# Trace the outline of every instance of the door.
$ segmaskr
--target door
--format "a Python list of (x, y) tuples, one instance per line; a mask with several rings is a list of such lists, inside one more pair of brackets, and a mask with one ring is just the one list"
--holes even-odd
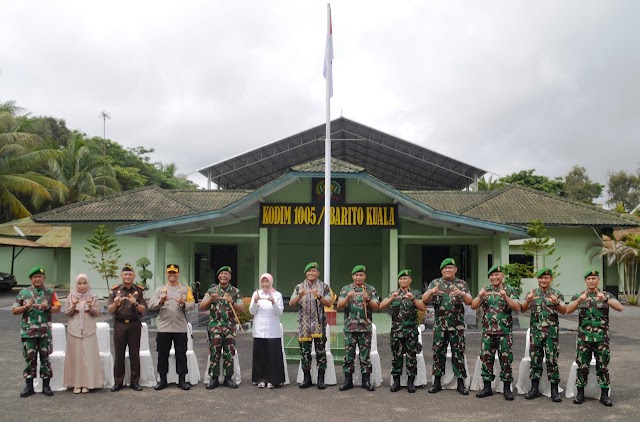
[[(214, 275), (221, 266), (230, 266), (232, 270), (231, 286), (237, 287), (237, 278), (238, 249), (237, 245), (211, 245), (210, 252), (210, 265)], [(217, 283), (217, 276), (216, 281)]]

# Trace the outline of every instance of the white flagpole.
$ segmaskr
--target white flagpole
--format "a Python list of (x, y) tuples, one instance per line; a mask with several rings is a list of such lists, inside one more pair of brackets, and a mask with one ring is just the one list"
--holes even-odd
[(330, 100), (332, 93), (332, 65), (331, 60), (333, 59), (332, 48), (332, 34), (331, 13), (330, 4), (327, 4), (327, 35), (325, 51), (325, 57), (326, 99), (326, 129), (325, 152), (325, 187), (324, 192), (325, 196), (324, 207), (325, 211), (324, 216), (324, 281), (330, 286), (330, 242), (331, 190), (331, 145)]

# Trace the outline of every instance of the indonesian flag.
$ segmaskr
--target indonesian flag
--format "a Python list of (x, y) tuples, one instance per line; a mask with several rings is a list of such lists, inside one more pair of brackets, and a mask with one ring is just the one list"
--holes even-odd
[(332, 62), (334, 58), (333, 49), (332, 30), (332, 26), (330, 5), (328, 3), (328, 13), (327, 32), (325, 50), (323, 72), (323, 76), (325, 77), (328, 88), (328, 96), (330, 99), (333, 95)]

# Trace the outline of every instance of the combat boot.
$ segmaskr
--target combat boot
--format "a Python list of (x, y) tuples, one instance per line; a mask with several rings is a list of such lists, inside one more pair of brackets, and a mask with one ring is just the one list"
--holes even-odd
[(211, 378), (206, 387), (207, 390), (211, 390), (216, 388), (219, 387), (219, 380), (217, 375), (212, 377)]
[(539, 384), (540, 380), (538, 379), (532, 379), (531, 382), (531, 389), (526, 393), (525, 398), (529, 400), (534, 399), (541, 396), (540, 392), (539, 391)]
[(346, 373), (345, 376), (345, 380), (341, 386), (339, 387), (339, 391), (346, 391), (351, 389), (354, 387), (352, 378), (353, 374), (351, 373)]
[(323, 390), (326, 389), (325, 378), (325, 370), (323, 369), (319, 369), (318, 372), (317, 383), (317, 387), (319, 390)]
[(21, 391), (20, 396), (21, 397), (28, 397), (34, 394), (35, 393), (33, 385), (33, 378), (26, 378), (25, 383), (26, 381), (26, 384), (25, 388)]
[(561, 402), (562, 400), (559, 393), (558, 387), (558, 383), (552, 383), (551, 386), (551, 400), (554, 402)]
[(483, 389), (476, 393), (476, 397), (478, 398), (482, 398), (486, 397), (494, 395), (493, 394), (493, 393), (491, 385), (491, 381), (486, 381), (485, 379)]
[(160, 381), (154, 386), (154, 390), (159, 391), (164, 389), (168, 387), (167, 376), (167, 374), (160, 374)]
[(370, 381), (370, 374), (368, 373), (363, 373), (362, 376), (362, 383), (361, 388), (365, 389), (369, 391), (375, 391), (375, 387), (373, 385)]
[(441, 377), (439, 376), (435, 376), (434, 381), (432, 387), (427, 391), (430, 393), (436, 393), (442, 390), (441, 381)]
[(584, 401), (584, 387), (577, 387), (577, 392), (576, 396), (573, 401), (574, 404), (582, 404)]
[(510, 401), (514, 400), (514, 397), (511, 388), (511, 382), (503, 382), (504, 393), (503, 391), (503, 393), (505, 400)]
[(50, 387), (50, 379), (43, 379), (43, 384), (42, 393), (46, 396), (53, 396), (53, 392)]
[(312, 382), (310, 370), (304, 370), (303, 373), (304, 373), (304, 377), (303, 382), (299, 384), (299, 388), (304, 389), (308, 388), (309, 387), (312, 385)]
[(400, 375), (393, 375), (393, 383), (391, 384), (390, 391), (392, 392), (396, 392), (400, 390)]
[(190, 385), (186, 382), (184, 373), (179, 376), (178, 386), (183, 390), (190, 390)]
[(610, 397), (609, 396), (609, 389), (607, 388), (601, 388), (601, 395), (599, 400), (604, 406), (608, 406), (608, 407), (613, 405), (613, 403)]
[(229, 388), (235, 389), (238, 387), (236, 383), (233, 381), (232, 376), (227, 375), (226, 374), (223, 383), (223, 385)]
[(457, 386), (456, 390), (462, 395), (468, 395), (469, 393), (467, 388), (465, 387), (464, 380), (463, 378), (458, 378), (457, 382)]
[(416, 388), (414, 383), (415, 377), (416, 376), (408, 376), (407, 383), (407, 388), (409, 393), (414, 393), (416, 392)]

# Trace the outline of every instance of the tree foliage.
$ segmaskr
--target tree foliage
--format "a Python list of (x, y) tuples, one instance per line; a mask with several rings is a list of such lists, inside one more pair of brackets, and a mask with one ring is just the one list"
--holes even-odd
[(640, 264), (640, 234), (619, 232), (612, 236), (602, 235), (599, 242), (589, 245), (596, 250), (590, 255), (590, 259), (599, 258), (605, 258), (609, 266), (615, 264), (623, 270), (625, 297), (628, 303), (632, 305), (638, 305), (640, 298), (640, 292), (638, 292), (637, 277)]
[(638, 169), (638, 174), (629, 173), (623, 170), (616, 172), (609, 172), (608, 175), (607, 185), (609, 196), (607, 204), (614, 207), (621, 205), (627, 213), (633, 210), (640, 202), (640, 169)]
[(535, 169), (528, 170), (523, 170), (519, 172), (508, 175), (500, 179), (500, 182), (504, 184), (518, 184), (545, 192), (561, 196), (565, 196), (565, 184), (561, 177), (551, 179), (545, 176), (538, 175), (534, 175)]
[(522, 246), (522, 249), (527, 256), (532, 256), (534, 259), (534, 272), (537, 272), (540, 268), (547, 267), (552, 268), (555, 277), (559, 275), (557, 270), (559, 266), (560, 257), (558, 257), (550, 263), (546, 263), (546, 258), (552, 256), (556, 250), (555, 244), (551, 243), (551, 239), (547, 234), (547, 230), (545, 225), (540, 219), (534, 219), (529, 222), (527, 229), (527, 233), (530, 237), (530, 239), (525, 240)]
[(86, 252), (84, 261), (95, 269), (106, 282), (107, 292), (110, 286), (109, 281), (118, 277), (118, 261), (121, 256), (115, 239), (109, 235), (108, 230), (102, 223), (94, 231), (94, 236), (88, 239), (89, 246), (84, 248)]
[(578, 166), (577, 165), (572, 167), (565, 177), (565, 193), (568, 198), (577, 201), (589, 204), (593, 204), (593, 201), (601, 195), (604, 188), (604, 185), (592, 181), (588, 176), (584, 167)]

